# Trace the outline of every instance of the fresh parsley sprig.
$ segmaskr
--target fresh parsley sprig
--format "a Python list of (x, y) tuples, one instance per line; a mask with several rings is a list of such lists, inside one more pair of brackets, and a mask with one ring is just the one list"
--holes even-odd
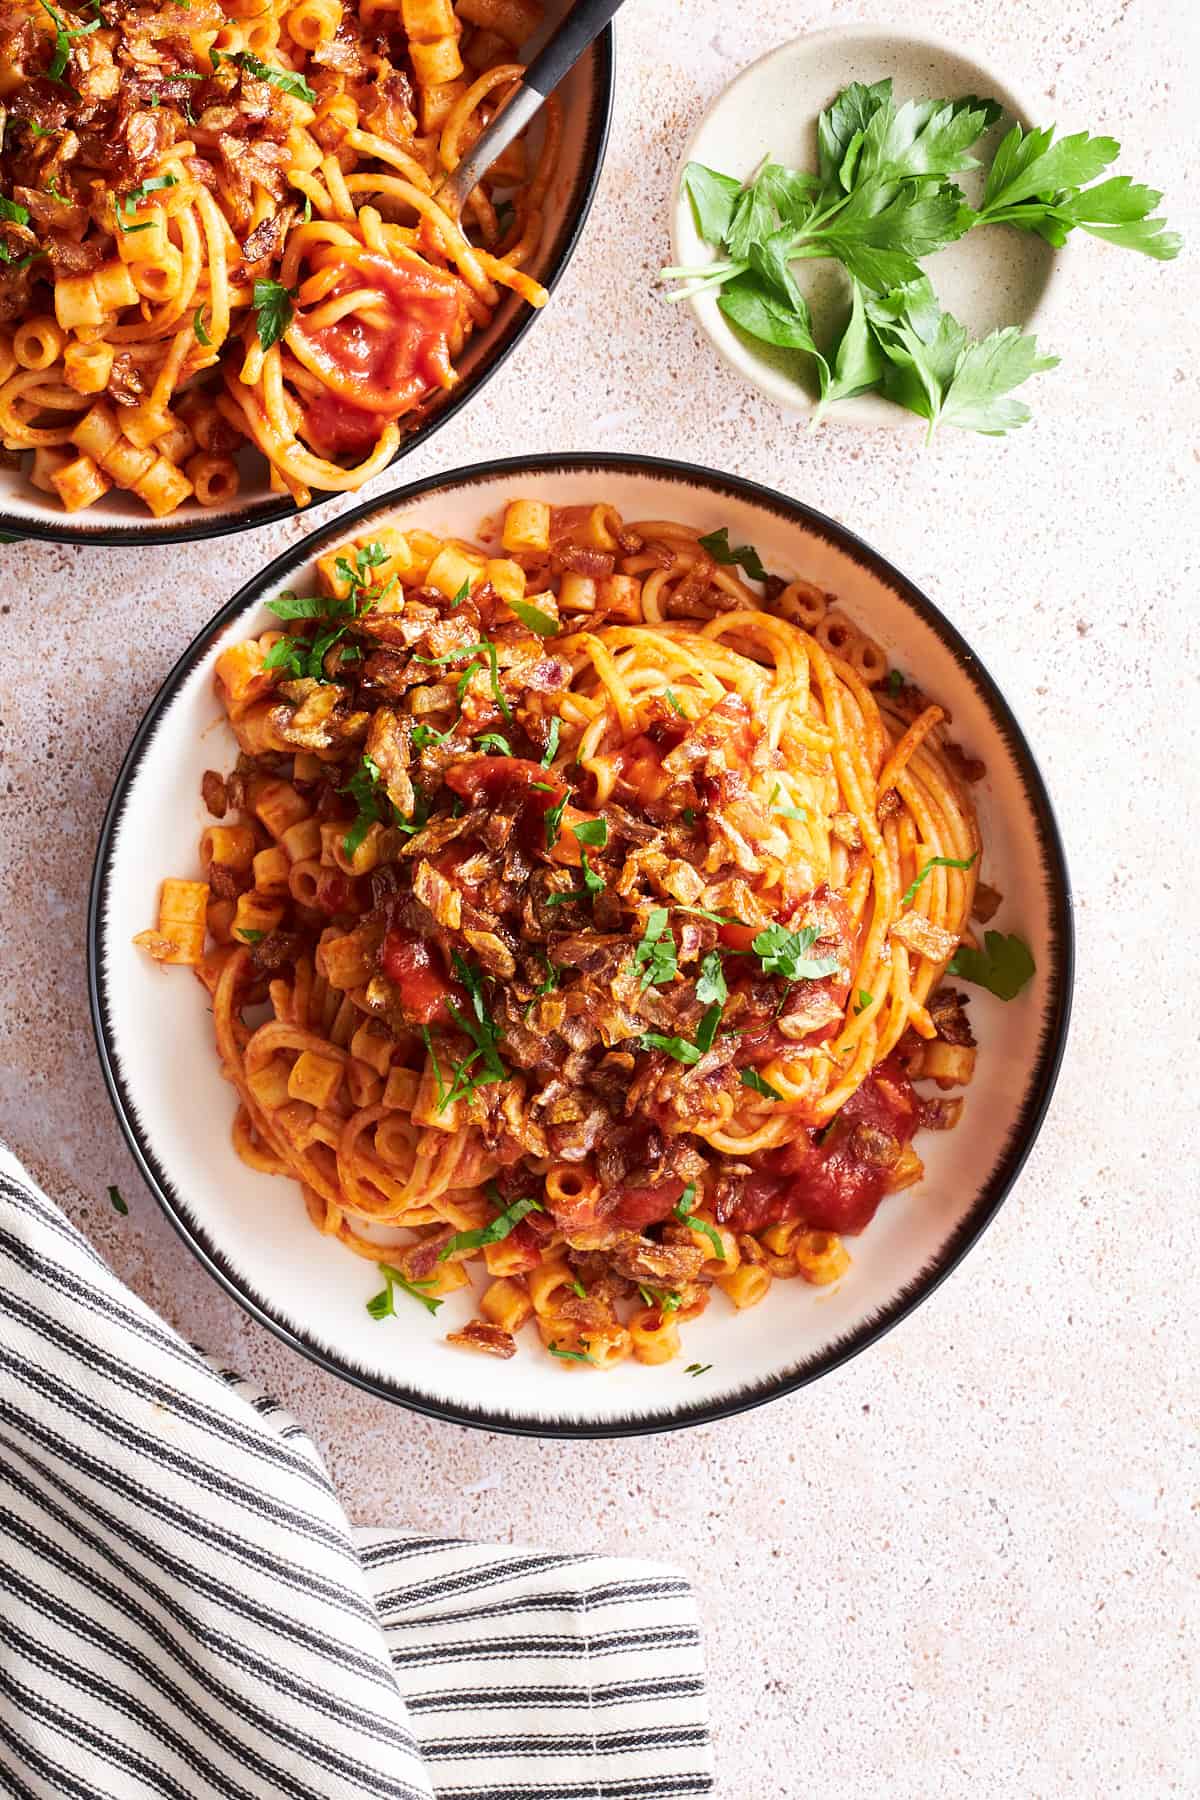
[(520, 1198), (505, 1207), (495, 1183), (489, 1182), (486, 1190), (489, 1199), (503, 1210), (486, 1226), (457, 1233), (447, 1241), (439, 1253), (439, 1260), (444, 1261), (456, 1253), (475, 1249), (499, 1242), (508, 1237), (517, 1224), (531, 1212), (545, 1210), (540, 1201), (530, 1197)]
[(292, 323), (294, 315), (293, 303), (297, 290), (288, 288), (273, 279), (257, 279), (254, 284), (252, 305), (256, 316), (256, 329), (261, 348), (266, 352), (286, 334)]
[(643, 968), (640, 987), (643, 991), (651, 985), (664, 985), (673, 980), (678, 970), (677, 953), (674, 937), (669, 928), (669, 914), (666, 908), (654, 908), (648, 915), (642, 937), (634, 952), (634, 963)]
[(371, 1317), (377, 1321), (396, 1315), (394, 1297), (397, 1289), (416, 1300), (435, 1316), (443, 1302), (442, 1298), (434, 1297), (424, 1291), (436, 1285), (432, 1278), (427, 1280), (411, 1281), (401, 1271), (386, 1263), (380, 1262), (377, 1266), (386, 1286), (366, 1303), (366, 1308)]
[(697, 1192), (695, 1183), (689, 1183), (673, 1209), (675, 1216), (693, 1230), (701, 1233), (707, 1237), (712, 1245), (715, 1259), (722, 1261), (727, 1260), (722, 1239), (719, 1232), (708, 1222), (694, 1216)]
[(936, 856), (927, 860), (915, 878), (900, 898), (900, 907), (905, 908), (909, 906), (926, 878), (934, 868), (941, 867), (967, 871), (974, 865), (979, 853), (975, 851), (968, 859), (958, 859), (950, 857)]
[(249, 50), (224, 51), (213, 48), (210, 53), (214, 72), (218, 70), (222, 62), (232, 62), (253, 79), (264, 81), (290, 96), (311, 104), (317, 100), (317, 93), (298, 72), (277, 68), (264, 62)]
[[(836, 400), (878, 389), (930, 421), (999, 436), (1028, 420), (1028, 408), (1007, 396), (1029, 376), (1055, 366), (1055, 359), (1039, 356), (1034, 338), (1011, 326), (972, 344), (961, 324), (937, 307), (920, 262), (979, 226), (1000, 224), (1035, 232), (1057, 247), (1076, 229), (1163, 261), (1178, 255), (1182, 241), (1156, 212), (1162, 195), (1121, 175), (1096, 181), (1120, 152), (1115, 139), (1081, 133), (1055, 140), (1054, 128), (1010, 129), (992, 159), (980, 208), (969, 207), (954, 178), (978, 164), (970, 150), (1000, 115), (994, 102), (975, 98), (895, 102), (890, 81), (846, 87), (818, 119), (818, 174), (764, 162), (746, 183), (693, 162), (682, 177), (699, 235), (720, 253), (708, 264), (663, 270), (662, 278), (681, 282), (670, 300), (714, 292), (723, 315), (749, 337), (805, 353), (815, 366), (820, 398), (813, 422)], [(832, 350), (820, 348), (794, 272), (797, 262), (815, 257), (835, 258), (849, 275), (849, 315)]]
[(1005, 1002), (1014, 999), (1036, 973), (1036, 965), (1030, 947), (1018, 936), (990, 930), (985, 933), (984, 946), (978, 949), (963, 945), (958, 948), (947, 967), (949, 973), (984, 987)]
[(752, 950), (760, 958), (763, 974), (780, 974), (789, 983), (805, 979), (820, 979), (836, 972), (839, 966), (837, 957), (812, 957), (808, 954), (819, 935), (817, 926), (805, 926), (796, 932), (777, 922), (759, 932), (752, 941)]

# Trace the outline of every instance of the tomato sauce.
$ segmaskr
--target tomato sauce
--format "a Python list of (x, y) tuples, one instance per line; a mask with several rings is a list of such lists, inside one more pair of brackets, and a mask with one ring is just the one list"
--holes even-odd
[(762, 1157), (759, 1170), (717, 1198), (717, 1218), (740, 1231), (757, 1231), (782, 1220), (801, 1219), (810, 1228), (855, 1236), (871, 1222), (883, 1197), (897, 1156), (912, 1137), (918, 1122), (918, 1100), (910, 1082), (893, 1058), (889, 1058), (844, 1105), (819, 1143), (812, 1132)]
[(384, 423), (412, 408), (431, 388), (449, 386), (453, 378), (449, 342), (460, 318), (461, 305), (458, 287), (452, 279), (419, 263), (362, 254), (355, 258), (326, 299), (337, 299), (356, 290), (371, 289), (384, 296), (371, 310), (387, 314), (386, 327), (353, 313), (320, 328), (308, 329), (300, 316), (292, 329), (303, 338), (314, 364), (331, 385), (305, 401), (307, 434), (322, 454), (361, 456), (370, 452)]
[(404, 1014), (416, 1024), (450, 1026), (453, 1022), (445, 1004), (448, 999), (461, 1009), (466, 1000), (461, 988), (445, 976), (435, 949), (414, 933), (394, 926), (385, 935), (381, 952), (381, 970), (399, 989), (400, 1004)]

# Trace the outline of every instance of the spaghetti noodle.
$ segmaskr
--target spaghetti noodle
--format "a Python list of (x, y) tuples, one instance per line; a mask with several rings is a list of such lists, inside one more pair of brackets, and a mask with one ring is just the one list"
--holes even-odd
[(164, 883), (157, 929), (139, 940), (162, 961), (192, 964), (212, 994), (219, 1057), (239, 1096), (235, 1145), (252, 1166), (296, 1178), (317, 1228), (385, 1267), (389, 1306), (397, 1283), (433, 1307), (481, 1263), (488, 1280), (475, 1321), (452, 1341), (507, 1356), (527, 1319), (565, 1364), (668, 1361), (715, 1288), (738, 1308), (761, 1302), (776, 1277), (835, 1282), (883, 1197), (921, 1178), (916, 1129), (954, 1124), (963, 1101), (918, 1096), (914, 1077), (950, 1087), (970, 1080), (976, 1052), (960, 996), (940, 986), (948, 958), (969, 933), (981, 840), (964, 778), (978, 773), (947, 738), (944, 710), (892, 675), (878, 646), (809, 582), (768, 577), (757, 590), (738, 577), (725, 539), (662, 520), (626, 525), (608, 504), (563, 508), (521, 499), (508, 505), (497, 542), (442, 541), (399, 523), (320, 558), (320, 593), (271, 601), (281, 626), (220, 653), (215, 674), (242, 755), (233, 774), (205, 776), (204, 881)]
[(399, 444), (403, 418), (457, 381), (456, 363), (470, 334), (492, 317), (505, 287), (537, 307), (548, 295), (523, 269), (536, 254), (562, 127), (557, 100), (548, 100), (538, 149), (518, 138), (470, 197), (462, 224), (438, 202), (437, 189), (524, 73), (514, 53), (541, 16), (535, 0), (173, 0), (91, 0), (84, 10), (60, 10), (42, 0), (7, 0), (0, 20), (0, 443), (31, 455), (30, 480), (72, 512), (92, 504), (116, 485), (162, 516), (192, 497), (202, 506), (227, 505), (240, 486), (235, 451), (249, 441), (269, 460), (271, 487), (305, 505), (314, 491), (355, 489), (384, 467)]

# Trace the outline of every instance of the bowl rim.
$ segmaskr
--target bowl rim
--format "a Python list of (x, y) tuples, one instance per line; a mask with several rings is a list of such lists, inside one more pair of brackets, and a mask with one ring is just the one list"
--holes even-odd
[[(1029, 96), (999, 74), (994, 76), (971, 44), (962, 45), (941, 34), (917, 30), (889, 31), (884, 25), (866, 20), (805, 31), (774, 46), (743, 67), (715, 94), (689, 134), (675, 169), (669, 200), (668, 227), (673, 261), (677, 263), (686, 255), (680, 240), (684, 221), (690, 220), (690, 205), (682, 183), (683, 170), (694, 157), (696, 143), (716, 112), (739, 87), (751, 88), (766, 66), (803, 47), (883, 39), (976, 65), (1008, 102), (1007, 113), (1027, 129), (1032, 113)], [(806, 391), (790, 384), (729, 331), (719, 334), (713, 327), (711, 310), (700, 302), (712, 296), (697, 296), (685, 302), (690, 319), (725, 365), (774, 406), (803, 420), (813, 414), (816, 405)], [(844, 400), (831, 418), (844, 425), (880, 430), (918, 430), (921, 420), (871, 392)], [(1047, 277), (1022, 321), (1022, 329), (1030, 331), (1042, 316), (1051, 289), (1058, 281), (1062, 267), (1061, 254), (1050, 262)]]
[[(168, 1220), (208, 1273), (261, 1325), (322, 1369), (373, 1395), (434, 1419), (508, 1435), (579, 1440), (639, 1436), (715, 1422), (793, 1393), (848, 1362), (888, 1333), (936, 1290), (988, 1228), (1018, 1178), (1042, 1127), (1061, 1071), (1072, 1007), (1075, 955), (1072, 890), (1063, 842), (1044, 779), (1019, 722), (989, 672), (954, 626), (918, 587), (848, 527), (812, 507), (755, 481), (690, 462), (625, 453), (569, 452), (488, 460), (397, 486), (326, 522), (276, 556), (206, 622), (169, 671), (143, 717), (120, 766), (101, 826), (90, 883), (87, 916), (88, 995), (92, 1024), (106, 1088), (130, 1152)], [(1051, 998), (1030, 1083), (1005, 1149), (993, 1173), (931, 1263), (877, 1311), (799, 1370), (774, 1376), (709, 1403), (605, 1421), (522, 1418), (439, 1399), (363, 1372), (310, 1340), (264, 1305), (202, 1226), (192, 1220), (144, 1135), (121, 1069), (109, 1018), (102, 954), (112, 851), (127, 794), (162, 716), (221, 631), (319, 553), (327, 541), (343, 538), (365, 517), (497, 477), (592, 471), (687, 481), (714, 494), (754, 504), (832, 543), (888, 587), (937, 635), (985, 703), (1016, 766), (1042, 848), (1049, 891)]]
[[(265, 500), (234, 514), (205, 514), (179, 521), (132, 518), (127, 526), (104, 525), (91, 529), (70, 522), (72, 516), (64, 513), (31, 519), (0, 506), (0, 540), (32, 540), (86, 546), (115, 547), (189, 543), (211, 540), (263, 527), (300, 514), (308, 516), (344, 496), (338, 490), (316, 496), (302, 510), (289, 496)], [(594, 109), (589, 132), (590, 158), (582, 162), (583, 190), (574, 218), (570, 219), (554, 262), (544, 275), (542, 284), (552, 296), (575, 254), (596, 198), (610, 142), (615, 104), (615, 31), (611, 22), (595, 39)], [(446, 404), (400, 442), (390, 462), (372, 479), (377, 480), (411, 452), (424, 445), (486, 386), (493, 376), (505, 364), (546, 309), (525, 308), (516, 315), (511, 335)]]

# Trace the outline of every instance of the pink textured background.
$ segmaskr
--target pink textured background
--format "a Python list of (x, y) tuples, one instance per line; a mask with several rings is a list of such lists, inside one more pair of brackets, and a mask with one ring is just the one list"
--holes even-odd
[[(1200, 1793), (1200, 1719), (1196, 1714), (1200, 1153), (1195, 1087), (1196, 801), (1198, 400), (1194, 340), (1199, 33), (1193, 0), (912, 0), (892, 6), (630, 0), (620, 19), (620, 89), (613, 140), (596, 213), (550, 314), (471, 411), (404, 467), (406, 478), (497, 454), (600, 447), (688, 456), (781, 486), (858, 529), (922, 585), (980, 650), (1028, 728), (1055, 797), (1076, 881), (1080, 959), (1073, 1038), (1052, 1116), (1017, 1191), (963, 1269), (884, 1345), (795, 1399), (688, 1435), (618, 1444), (540, 1446), (427, 1423), (338, 1385), (255, 1326), (193, 1265), (138, 1180), (113, 1122), (95, 1061), (85, 995), (84, 904), (93, 847), (108, 791), (136, 721), (183, 644), (217, 605), (306, 524), (174, 551), (2, 547), (4, 685), (0, 710), (0, 1128), (127, 1280), (187, 1335), (270, 1385), (316, 1435), (354, 1518), (529, 1542), (669, 1556), (691, 1571), (704, 1609), (723, 1795), (759, 1799), (1161, 1795)], [(820, 24), (901, 18), (912, 29), (946, 34), (1038, 100), (1045, 122), (1112, 131), (1123, 142), (1122, 170), (1160, 186), (1191, 251), (1167, 268), (1082, 240), (1040, 326), (1064, 367), (1035, 384), (1035, 423), (1008, 443), (951, 434), (928, 455), (893, 435), (832, 427), (811, 438), (727, 375), (684, 314), (655, 300), (650, 279), (666, 254), (666, 198), (679, 149), (702, 109), (740, 67), (778, 42)], [(107, 1182), (130, 1199), (127, 1220), (109, 1211)]]

